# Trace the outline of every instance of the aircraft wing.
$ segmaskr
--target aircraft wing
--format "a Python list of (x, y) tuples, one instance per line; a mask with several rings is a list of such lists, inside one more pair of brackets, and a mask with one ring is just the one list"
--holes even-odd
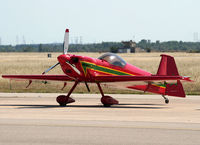
[(100, 82), (118, 82), (133, 81), (160, 81), (175, 80), (181, 80), (190, 81), (189, 77), (177, 76), (163, 76), (153, 75), (151, 76), (95, 76), (95, 81)]
[(73, 78), (71, 78), (65, 75), (2, 75), (3, 78), (15, 79), (19, 79), (34, 80), (45, 80), (60, 81), (73, 81)]

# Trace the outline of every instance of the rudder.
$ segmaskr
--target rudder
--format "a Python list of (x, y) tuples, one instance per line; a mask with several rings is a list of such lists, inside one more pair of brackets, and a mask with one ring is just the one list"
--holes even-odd
[(161, 57), (162, 57), (161, 60), (157, 73), (157, 75), (164, 76), (162, 75), (173, 76), (177, 76), (179, 75), (176, 65), (175, 61), (173, 57), (168, 55), (162, 54)]

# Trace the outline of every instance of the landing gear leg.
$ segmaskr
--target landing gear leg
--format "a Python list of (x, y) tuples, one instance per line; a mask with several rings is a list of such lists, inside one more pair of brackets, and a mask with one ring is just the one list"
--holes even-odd
[(164, 96), (166, 95), (162, 95), (162, 97), (165, 99), (165, 103), (168, 104), (169, 103), (169, 99), (166, 97)]
[(115, 99), (109, 96), (105, 96), (102, 89), (99, 82), (98, 84), (97, 82), (97, 85), (99, 89), (102, 96), (101, 101), (105, 108), (106, 107), (110, 107), (110, 106), (115, 104), (119, 104), (119, 102)]
[(78, 81), (76, 81), (73, 86), (68, 93), (67, 96), (63, 95), (58, 96), (56, 100), (57, 100), (57, 101), (60, 105), (61, 106), (66, 106), (66, 104), (72, 103), (76, 101), (70, 97), (69, 97), (73, 91), (76, 87), (78, 83)]

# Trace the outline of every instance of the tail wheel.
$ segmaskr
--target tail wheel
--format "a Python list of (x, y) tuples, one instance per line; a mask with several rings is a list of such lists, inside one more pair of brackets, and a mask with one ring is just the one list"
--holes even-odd
[(169, 99), (166, 97), (164, 96), (166, 95), (162, 95), (162, 97), (165, 99), (165, 103), (168, 104), (169, 103)]
[(169, 103), (169, 99), (165, 99), (165, 103), (168, 104)]

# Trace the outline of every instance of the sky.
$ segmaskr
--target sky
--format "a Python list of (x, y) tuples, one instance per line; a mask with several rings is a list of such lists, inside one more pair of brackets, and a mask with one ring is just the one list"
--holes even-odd
[(157, 40), (164, 41), (176, 40), (179, 41), (194, 41), (194, 33), (198, 33), (200, 38), (200, 0), (0, 0), (0, 43), (5, 45), (10, 44), (14, 45), (24, 43), (28, 44), (33, 43), (59, 43), (63, 42), (64, 32), (67, 27), (70, 31), (70, 42), (74, 43), (77, 38), (79, 43), (81, 38), (82, 43), (92, 43), (112, 41), (133, 40), (137, 42), (143, 39), (150, 39), (152, 42)]

